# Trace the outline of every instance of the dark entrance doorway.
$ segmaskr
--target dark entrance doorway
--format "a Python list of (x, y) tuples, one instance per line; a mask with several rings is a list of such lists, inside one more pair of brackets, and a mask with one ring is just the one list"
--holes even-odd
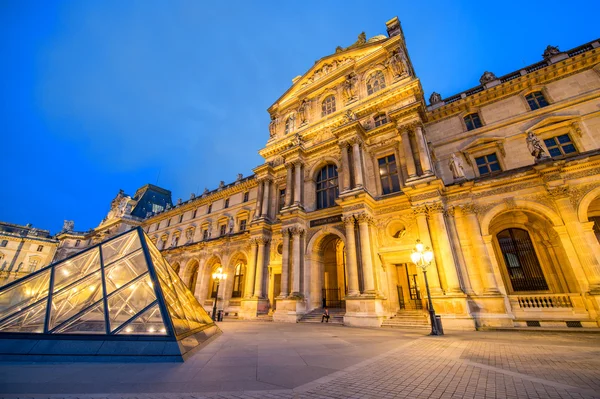
[(419, 277), (415, 265), (409, 264), (401, 264), (397, 266), (397, 287), (400, 310), (418, 310), (423, 309), (422, 297), (419, 282)]

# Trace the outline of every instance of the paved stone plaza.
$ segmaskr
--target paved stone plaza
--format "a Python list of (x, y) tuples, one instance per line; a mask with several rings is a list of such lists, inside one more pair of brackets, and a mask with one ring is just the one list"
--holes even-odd
[(288, 324), (234, 321), (221, 323), (224, 334), (184, 363), (93, 364), (89, 363), (54, 364), (0, 363), (0, 396), (9, 398), (286, 398), (600, 398), (600, 334), (584, 333), (520, 332), (471, 332), (451, 333), (443, 337), (429, 337), (426, 330), (361, 329), (319, 324)]

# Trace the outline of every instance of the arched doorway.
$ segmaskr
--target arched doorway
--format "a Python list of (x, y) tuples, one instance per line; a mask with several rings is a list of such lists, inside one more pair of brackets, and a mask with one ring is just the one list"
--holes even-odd
[(324, 235), (314, 243), (312, 256), (311, 257), (313, 276), (313, 283), (311, 283), (311, 300), (313, 307), (345, 308), (345, 297), (347, 294), (347, 277), (345, 251), (345, 246), (344, 242), (338, 235), (329, 233)]
[(198, 275), (199, 265), (198, 261), (194, 259), (189, 262), (186, 268), (184, 278), (184, 282), (192, 292), (196, 292), (195, 291)]
[(180, 264), (179, 262), (175, 262), (171, 264), (172, 267), (175, 272), (175, 273), (179, 274), (180, 270)]

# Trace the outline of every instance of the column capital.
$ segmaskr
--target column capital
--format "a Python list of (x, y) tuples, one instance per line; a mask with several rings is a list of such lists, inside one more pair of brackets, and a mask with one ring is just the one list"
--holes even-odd
[(445, 211), (445, 215), (450, 217), (454, 217), (455, 215), (455, 207), (453, 206), (448, 206)]
[(258, 237), (255, 239), (258, 246), (263, 245), (263, 246), (269, 243), (270, 241), (270, 239), (265, 237)]
[(285, 168), (289, 170), (293, 168), (294, 164), (294, 162), (292, 161), (290, 162), (285, 162), (284, 167), (285, 165)]
[(349, 225), (354, 226), (356, 220), (355, 219), (354, 215), (344, 215), (346, 216), (342, 216), (342, 222), (347, 226)]
[(285, 236), (289, 236), (291, 232), (291, 227), (283, 227), (281, 230), (282, 235)]
[(444, 207), (442, 203), (441, 202), (437, 202), (435, 203), (431, 203), (426, 205), (427, 211), (429, 215), (433, 215), (435, 214), (444, 212)]
[(251, 238), (250, 241), (250, 246), (252, 247), (256, 247), (258, 244), (258, 238)]
[(419, 216), (423, 215), (427, 216), (428, 214), (428, 209), (426, 205), (417, 205), (419, 206), (414, 206), (412, 207), (412, 211), (415, 216)]
[(467, 204), (462, 204), (457, 206), (456, 208), (458, 208), (462, 213), (466, 215), (473, 214), (477, 214), (477, 209), (475, 205), (471, 203), (465, 203)]
[(348, 148), (350, 145), (349, 141), (347, 140), (342, 140), (344, 141), (339, 141), (338, 146), (342, 149)]
[(304, 235), (305, 231), (302, 227), (299, 227), (295, 226), (289, 228), (290, 233), (294, 236), (300, 236)]
[(355, 215), (357, 220), (359, 224), (374, 224), (374, 218), (370, 215), (365, 212), (361, 212)]

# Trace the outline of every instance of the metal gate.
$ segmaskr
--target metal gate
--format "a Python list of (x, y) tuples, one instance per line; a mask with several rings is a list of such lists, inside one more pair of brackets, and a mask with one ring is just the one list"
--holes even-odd
[(345, 308), (345, 302), (342, 298), (340, 294), (340, 288), (333, 288), (331, 289), (322, 289), (322, 303), (323, 307), (334, 308)]
[(535, 291), (548, 290), (548, 286), (544, 276), (528, 232), (526, 230), (514, 228), (509, 228), (498, 233), (497, 237), (505, 262), (512, 287), (514, 291)]

